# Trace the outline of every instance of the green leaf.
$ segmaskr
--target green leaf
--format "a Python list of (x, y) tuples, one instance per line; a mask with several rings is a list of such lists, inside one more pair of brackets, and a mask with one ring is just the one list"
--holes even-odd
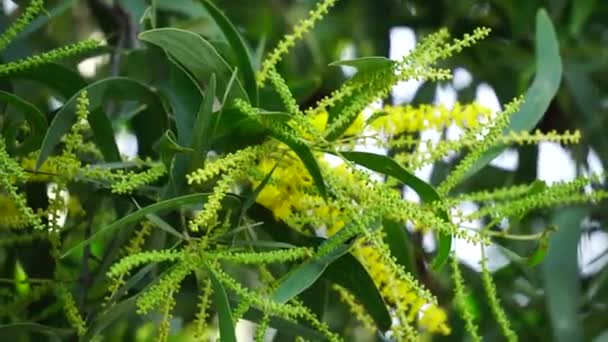
[(355, 68), (359, 72), (376, 72), (376, 71), (388, 68), (393, 67), (396, 62), (385, 57), (377, 56), (372, 56), (370, 57), (363, 57), (354, 59), (346, 60), (335, 61), (329, 64), (331, 66), (346, 66)]
[(318, 164), (313, 154), (307, 145), (302, 142), (298, 140), (287, 139), (283, 139), (278, 136), (274, 137), (287, 145), (300, 159), (308, 171), (312, 178), (319, 193), (323, 198), (327, 198), (327, 192), (325, 184)]
[(254, 70), (252, 64), (252, 58), (246, 43), (243, 38), (225, 15), (209, 0), (201, 0), (201, 2), (221, 30), (226, 39), (229, 43), (236, 57), (236, 61), (239, 71), (243, 76), (243, 83), (248, 95), (254, 106), (257, 106), (258, 100), (258, 90)]
[(244, 218), (248, 209), (251, 208), (256, 201), (258, 196), (270, 180), (274, 172), (278, 166), (278, 164), (275, 164), (268, 174), (267, 174), (250, 195), (248, 196), (241, 209), (241, 214), (239, 220), (241, 223)]
[(0, 332), (5, 333), (21, 333), (26, 332), (52, 336), (59, 338), (63, 337), (66, 338), (74, 333), (73, 329), (63, 329), (31, 322), (23, 322), (21, 323), (17, 323), (0, 325)]
[(385, 331), (389, 329), (392, 321), (385, 302), (383, 300), (373, 280), (363, 265), (351, 254), (348, 252), (334, 262), (327, 268), (322, 277), (347, 289), (357, 300), (364, 307), (366, 312), (372, 317), (380, 331)]
[[(384, 302), (373, 281), (364, 267), (350, 253), (346, 253), (332, 263), (327, 267), (326, 271), (322, 273), (321, 278), (331, 282), (336, 283), (350, 291), (364, 307), (366, 311), (372, 316), (378, 327), (387, 331), (391, 324), (391, 319)], [(321, 238), (317, 238), (305, 235), (291, 228), (283, 222), (275, 220), (271, 212), (255, 202), (249, 211), (249, 216), (258, 221), (264, 222), (261, 228), (275, 240), (280, 241), (299, 246), (305, 246), (316, 247), (328, 240)]]
[(556, 341), (582, 341), (584, 336), (580, 319), (580, 299), (581, 285), (577, 257), (581, 227), (581, 222), (588, 212), (581, 208), (571, 208), (557, 212), (553, 218), (553, 222), (559, 229), (550, 241), (548, 253), (542, 265), (542, 272), (546, 303), (553, 329), (553, 335)]
[(87, 82), (83, 79), (81, 75), (75, 71), (62, 65), (54, 63), (46, 63), (36, 67), (19, 70), (9, 75), (0, 78), (23, 79), (40, 83), (56, 91), (59, 95), (65, 99), (69, 99), (73, 95), (83, 88), (87, 86)]
[(341, 245), (325, 256), (322, 257), (315, 260), (311, 260), (304, 263), (291, 271), (283, 281), (279, 285), (273, 294), (272, 299), (280, 303), (285, 303), (305, 290), (313, 284), (323, 273), (330, 264), (347, 253), (352, 245), (352, 244)]
[(416, 270), (412, 243), (406, 231), (404, 224), (388, 219), (383, 219), (382, 228), (385, 233), (384, 240), (389, 247), (391, 254), (396, 258), (397, 262), (403, 266), (408, 273), (415, 274)]
[(128, 313), (131, 313), (135, 311), (135, 307), (137, 295), (135, 295), (118, 303), (111, 305), (96, 318), (90, 325), (86, 333), (82, 338), (83, 341), (90, 341), (111, 324), (120, 319), (126, 319)]
[(596, 0), (579, 0), (571, 3), (572, 8), (570, 14), (571, 14), (570, 18), (569, 31), (572, 36), (578, 36), (584, 25), (587, 20), (593, 12), (595, 6)]
[[(278, 317), (270, 317), (270, 326), (284, 333), (295, 337), (299, 336), (311, 341), (321, 341), (325, 338), (323, 334), (314, 329), (307, 326)], [(258, 323), (262, 321), (264, 314), (262, 311), (254, 307), (251, 307), (242, 317), (250, 321)], [(236, 307), (241, 302), (230, 295), (230, 300)]]
[[(157, 94), (144, 84), (124, 77), (111, 77), (96, 82), (86, 87), (89, 100), (89, 109), (92, 113), (100, 107), (108, 97), (115, 99), (140, 101), (146, 104), (148, 110), (150, 115), (146, 118), (147, 124), (147, 130), (152, 133), (158, 132), (158, 137), (163, 132), (162, 128), (165, 124), (165, 118), (164, 111)], [(52, 121), (43, 141), (36, 165), (38, 169), (42, 164), (51, 154), (61, 139), (70, 129), (74, 123), (76, 118), (75, 113), (75, 107), (79, 94), (74, 94), (57, 113)], [(96, 141), (115, 142), (113, 137), (101, 137), (95, 136)], [(138, 137), (139, 146), (153, 146), (149, 141), (143, 141)], [(102, 150), (110, 151), (115, 148), (106, 146)], [(110, 158), (113, 156), (108, 155), (103, 157)]]
[(98, 230), (87, 239), (79, 243), (75, 246), (71, 248), (61, 256), (63, 258), (86, 245), (91, 243), (95, 239), (101, 235), (109, 232), (117, 228), (136, 222), (150, 214), (165, 210), (174, 208), (189, 204), (199, 203), (205, 200), (209, 194), (205, 193), (197, 194), (183, 196), (170, 199), (147, 206), (119, 219), (113, 223)]
[[(420, 197), (423, 202), (429, 203), (440, 200), (440, 196), (432, 186), (413, 175), (403, 168), (391, 158), (381, 155), (365, 152), (350, 151), (352, 152), (339, 152), (343, 157), (369, 169), (392, 177), (411, 187)], [(451, 235), (439, 234), (437, 255), (433, 261), (432, 266), (436, 270), (441, 268), (449, 258), (449, 254), (451, 249), (452, 239)], [(437, 215), (446, 222), (450, 222), (447, 212), (443, 210), (437, 210)]]
[(236, 342), (235, 326), (233, 321), (232, 314), (228, 297), (224, 288), (211, 269), (208, 269), (208, 275), (212, 283), (214, 296), (219, 319), (220, 341), (225, 342)]
[[(543, 117), (559, 88), (562, 77), (562, 63), (559, 50), (558, 38), (550, 18), (545, 9), (541, 9), (537, 12), (536, 19), (536, 38), (535, 42), (536, 56), (536, 74), (532, 84), (528, 89), (525, 95), (525, 101), (517, 113), (513, 114), (509, 127), (505, 129), (505, 132), (516, 131), (514, 132), (528, 131), (532, 130)], [(502, 153), (506, 147), (504, 146), (497, 146), (486, 151), (468, 171), (466, 175), (463, 179), (468, 178), (476, 173)]]
[(167, 130), (163, 135), (159, 141), (155, 144), (154, 148), (158, 153), (162, 162), (170, 170), (171, 163), (175, 155), (179, 153), (190, 153), (194, 151), (193, 149), (184, 147), (179, 145), (176, 141), (177, 139), (174, 134), (171, 130)]
[(14, 270), (14, 276), (13, 276), (15, 283), (15, 289), (16, 293), (20, 296), (27, 296), (31, 291), (28, 274), (27, 273), (21, 264), (18, 260), (16, 260)]
[[(184, 68), (196, 81), (200, 88), (204, 89), (207, 82), (212, 74), (216, 74), (217, 80), (217, 89), (220, 93), (224, 93), (228, 87), (232, 74), (232, 70), (228, 64), (211, 44), (202, 37), (192, 32), (171, 28), (161, 28), (142, 32), (139, 36), (140, 39), (163, 48), (170, 57)], [(236, 98), (241, 98), (249, 100), (238, 78), (231, 87), (228, 97), (228, 105)]]
[(120, 161), (121, 158), (119, 150), (115, 140), (112, 124), (102, 108), (96, 108), (98, 109), (91, 110), (88, 119), (93, 135), (95, 141), (106, 161)]
[(201, 104), (196, 117), (194, 125), (193, 134), (191, 139), (190, 146), (194, 151), (195, 155), (190, 159), (190, 170), (202, 166), (208, 150), (211, 143), (213, 126), (212, 124), (213, 112), (213, 104), (216, 97), (216, 79), (215, 74), (212, 74), (209, 80), (205, 94), (204, 100)]
[[(45, 115), (34, 105), (8, 92), (0, 90), (0, 102), (5, 102), (13, 106), (18, 109), (28, 123), (30, 130), (29, 135), (17, 146), (9, 145), (8, 147), (11, 152), (18, 155), (22, 155), (37, 150), (42, 142), (42, 138), (46, 131), (47, 127), (47, 123)], [(3, 133), (8, 139), (6, 139), (7, 144), (11, 144), (15, 142), (16, 137), (14, 133), (18, 128), (21, 123), (20, 120), (15, 120), (7, 128), (14, 132), (9, 132), (5, 129)]]

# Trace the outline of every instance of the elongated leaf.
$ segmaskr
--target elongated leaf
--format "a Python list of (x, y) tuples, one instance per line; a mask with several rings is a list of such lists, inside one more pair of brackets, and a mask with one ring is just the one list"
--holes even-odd
[(581, 230), (581, 222), (587, 213), (583, 208), (573, 208), (557, 212), (553, 219), (553, 223), (560, 228), (553, 236), (550, 242), (548, 253), (542, 265), (542, 270), (547, 309), (550, 317), (553, 329), (553, 335), (556, 341), (583, 341), (583, 332), (581, 326), (579, 310), (580, 305), (579, 301), (581, 288), (577, 257), (578, 246)]
[[(45, 115), (34, 105), (10, 93), (0, 90), (0, 102), (6, 102), (18, 109), (28, 123), (30, 129), (30, 133), (27, 138), (23, 140), (19, 146), (13, 146), (9, 145), (9, 149), (15, 154), (22, 155), (35, 150), (38, 149), (42, 141), (42, 137), (45, 133), (47, 128), (47, 123)], [(10, 139), (6, 139), (8, 144), (14, 142), (15, 138), (14, 134), (5, 131), (4, 134)], [(20, 122), (16, 122), (7, 128), (16, 130)]]
[(219, 27), (230, 45), (234, 53), (239, 71), (243, 76), (243, 83), (248, 95), (254, 106), (257, 106), (258, 98), (258, 90), (254, 70), (252, 64), (252, 58), (246, 43), (243, 38), (225, 15), (209, 0), (201, 0), (201, 2), (211, 16)]
[[(145, 103), (151, 116), (147, 118), (148, 125), (147, 126), (149, 132), (157, 132), (158, 137), (163, 132), (162, 127), (165, 126), (165, 117), (162, 105), (156, 93), (145, 85), (136, 81), (122, 77), (112, 77), (93, 83), (85, 88), (88, 94), (90, 111), (93, 112), (103, 104), (107, 97), (122, 100), (133, 100)], [(57, 113), (52, 121), (43, 141), (36, 165), (36, 169), (48, 158), (63, 136), (68, 132), (75, 121), (75, 107), (79, 94), (73, 95)], [(114, 141), (113, 137), (95, 137), (96, 141)], [(151, 147), (152, 143), (149, 141), (143, 141), (139, 140), (140, 146), (147, 144)], [(104, 157), (109, 158), (112, 156), (105, 156)]]
[(368, 314), (372, 317), (379, 330), (384, 331), (388, 330), (391, 325), (391, 317), (387, 309), (386, 303), (383, 300), (373, 280), (363, 265), (350, 253), (346, 253), (341, 257), (327, 267), (322, 277), (347, 289), (365, 309)]
[(385, 234), (384, 241), (389, 246), (391, 254), (396, 258), (397, 262), (403, 266), (408, 273), (415, 274), (415, 263), (412, 244), (407, 234), (404, 224), (387, 219), (383, 219), (382, 227)]
[(91, 111), (88, 117), (89, 123), (94, 136), (95, 141), (106, 161), (120, 161), (121, 159), (120, 153), (114, 137), (114, 131), (111, 123), (107, 116), (101, 108), (98, 108)]
[(325, 184), (318, 164), (313, 154), (307, 145), (299, 141), (288, 139), (282, 139), (278, 136), (274, 136), (279, 140), (286, 144), (300, 159), (308, 171), (312, 178), (319, 193), (323, 198), (327, 198), (327, 192)]
[(258, 196), (270, 180), (274, 172), (278, 166), (276, 163), (271, 170), (258, 185), (244, 203), (241, 209), (241, 215), (239, 221), (240, 223), (245, 216), (247, 211), (256, 201)]
[[(324, 340), (324, 335), (314, 329), (299, 323), (294, 322), (278, 317), (270, 317), (270, 326), (284, 333), (295, 337), (298, 336), (305, 338), (312, 341), (320, 341)], [(264, 312), (252, 306), (244, 315), (244, 318), (253, 322), (260, 323), (264, 317)], [(236, 307), (241, 302), (232, 295), (229, 296), (230, 302)]]
[(329, 64), (331, 66), (346, 66), (355, 68), (359, 72), (376, 72), (376, 71), (391, 67), (395, 64), (395, 61), (389, 59), (385, 57), (377, 56), (372, 56), (370, 57), (364, 57), (353, 59), (336, 61)]
[(352, 244), (345, 245), (342, 245), (324, 257), (314, 260), (308, 261), (296, 268), (288, 274), (286, 279), (284, 279), (275, 291), (273, 295), (273, 300), (281, 303), (285, 303), (305, 290), (313, 284), (323, 273), (330, 264), (348, 252)]
[[(232, 75), (232, 69), (212, 45), (202, 37), (192, 32), (171, 28), (162, 28), (142, 32), (139, 36), (140, 39), (163, 48), (170, 57), (184, 68), (196, 81), (201, 89), (204, 89), (212, 73), (217, 75), (217, 89), (220, 93), (224, 93), (227, 88)], [(232, 100), (239, 98), (248, 99), (248, 98), (238, 78), (230, 89), (228, 100), (228, 104), (231, 104)]]
[(17, 79), (23, 79), (40, 83), (54, 90), (64, 99), (68, 99), (81, 89), (87, 86), (87, 82), (74, 70), (55, 63), (46, 63), (33, 68), (26, 68), (4, 76), (4, 78)]
[[(340, 152), (341, 155), (350, 160), (373, 171), (379, 172), (392, 177), (411, 187), (420, 197), (424, 202), (430, 203), (441, 199), (433, 187), (401, 167), (400, 165), (390, 158), (385, 156), (366, 152), (359, 152), (353, 151), (351, 152)], [(442, 267), (448, 259), (451, 248), (452, 236), (444, 234), (439, 234), (437, 254), (433, 262), (432, 267), (437, 270)], [(438, 210), (437, 213), (440, 218), (450, 223), (448, 214), (443, 210)]]
[[(346, 253), (328, 266), (324, 273), (320, 277), (332, 283), (336, 283), (346, 288), (353, 294), (382, 330), (387, 330), (391, 324), (391, 319), (386, 306), (372, 279), (364, 267), (350, 253)], [(249, 211), (249, 216), (258, 221), (264, 222), (261, 228), (276, 240), (299, 246), (304, 246), (317, 247), (326, 241), (327, 239), (311, 237), (294, 230), (284, 223), (280, 221), (276, 221), (270, 211), (255, 202)]]
[(70, 329), (63, 329), (54, 327), (31, 322), (25, 322), (21, 323), (17, 323), (0, 325), (0, 332), (5, 333), (12, 332), (16, 333), (21, 332), (27, 332), (40, 334), (45, 335), (53, 336), (59, 338), (63, 337), (65, 338), (70, 335), (71, 335), (75, 332)]
[(203, 193), (199, 194), (188, 195), (167, 200), (147, 206), (118, 220), (111, 224), (101, 228), (87, 239), (77, 244), (62, 255), (63, 258), (86, 245), (90, 243), (99, 236), (107, 233), (117, 228), (136, 222), (150, 214), (165, 210), (182, 206), (188, 204), (199, 203), (205, 200), (209, 194)]
[(170, 169), (172, 161), (176, 154), (183, 153), (190, 153), (194, 151), (189, 148), (181, 146), (177, 143), (175, 135), (171, 130), (167, 130), (160, 139), (154, 147), (154, 148), (158, 153), (163, 164), (169, 169)]
[(135, 312), (135, 307), (137, 295), (135, 295), (118, 303), (114, 304), (101, 313), (91, 324), (86, 333), (83, 337), (82, 341), (90, 341), (107, 327), (119, 319), (127, 317), (127, 314)]
[(216, 307), (219, 319), (220, 339), (223, 342), (237, 342), (235, 331), (235, 327), (228, 297), (224, 288), (211, 269), (209, 269), (208, 275), (212, 283)]
[(212, 127), (213, 105), (216, 95), (216, 78), (214, 73), (211, 76), (206, 90), (204, 99), (198, 111), (195, 121), (192, 138), (191, 137), (190, 147), (195, 151), (190, 161), (190, 171), (201, 166), (206, 155), (211, 142), (211, 134), (214, 127)]
[[(550, 18), (545, 9), (541, 9), (537, 12), (536, 19), (536, 38), (535, 42), (536, 56), (536, 74), (533, 82), (526, 92), (525, 97), (525, 101), (518, 112), (512, 115), (510, 126), (505, 130), (506, 132), (513, 131), (517, 132), (524, 131), (530, 131), (535, 127), (544, 115), (558, 90), (562, 79), (562, 63), (559, 50), (558, 38)], [(469, 169), (465, 178), (472, 176), (493, 160), (505, 150), (506, 146), (498, 146), (490, 149), (484, 153), (474, 165)]]

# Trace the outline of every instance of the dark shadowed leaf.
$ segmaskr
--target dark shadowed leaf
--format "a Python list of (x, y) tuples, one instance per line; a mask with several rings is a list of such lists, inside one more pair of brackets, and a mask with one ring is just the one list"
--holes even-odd
[(209, 269), (208, 274), (213, 286), (213, 292), (219, 320), (220, 340), (223, 342), (236, 342), (235, 325), (232, 317), (232, 313), (226, 292), (224, 288), (211, 269)]
[(10, 105), (19, 110), (23, 117), (28, 123), (30, 131), (27, 137), (17, 146), (11, 146), (10, 144), (14, 142), (16, 138), (16, 132), (21, 124), (21, 120), (16, 120), (5, 127), (2, 134), (9, 139), (6, 139), (8, 146), (12, 153), (20, 155), (33, 151), (39, 148), (47, 128), (47, 123), (45, 115), (34, 105), (10, 93), (0, 90), (0, 102), (5, 102)]
[[(148, 125), (148, 129), (151, 133), (158, 132), (157, 137), (161, 135), (163, 131), (162, 128), (165, 124), (165, 117), (163, 107), (159, 100), (158, 95), (147, 86), (139, 82), (123, 77), (111, 77), (94, 83), (86, 87), (89, 100), (89, 108), (91, 112), (97, 110), (104, 102), (108, 98), (119, 100), (130, 100), (141, 101), (147, 105), (147, 113), (151, 116), (147, 118)], [(43, 141), (36, 165), (37, 169), (49, 157), (61, 139), (70, 129), (74, 123), (76, 118), (75, 111), (76, 104), (79, 93), (73, 95), (56, 114), (49, 127)], [(113, 137), (106, 137), (96, 138), (97, 141), (109, 142), (114, 141)], [(139, 141), (143, 145), (149, 142)]]
[[(202, 37), (192, 32), (171, 28), (162, 28), (142, 32), (139, 36), (140, 39), (163, 48), (170, 57), (184, 68), (196, 81), (201, 89), (204, 89), (211, 75), (216, 73), (217, 81), (217, 89), (219, 93), (224, 93), (228, 87), (233, 72), (228, 64), (211, 44)], [(228, 106), (235, 98), (248, 98), (238, 78), (231, 87), (228, 97)]]
[(254, 70), (252, 64), (252, 58), (246, 43), (243, 38), (225, 15), (209, 0), (200, 0), (221, 30), (234, 52), (239, 72), (243, 74), (243, 85), (253, 105), (257, 107), (258, 97), (258, 90)]

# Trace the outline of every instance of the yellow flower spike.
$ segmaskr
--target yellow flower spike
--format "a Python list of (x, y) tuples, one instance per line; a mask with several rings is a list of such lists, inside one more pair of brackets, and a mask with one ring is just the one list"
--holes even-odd
[(320, 133), (324, 131), (327, 125), (328, 119), (328, 114), (325, 110), (313, 116), (311, 120), (311, 123), (315, 129), (316, 128)]
[(349, 127), (345, 132), (344, 135), (347, 136), (355, 136), (360, 134), (363, 130), (365, 122), (363, 115), (363, 113), (360, 113)]

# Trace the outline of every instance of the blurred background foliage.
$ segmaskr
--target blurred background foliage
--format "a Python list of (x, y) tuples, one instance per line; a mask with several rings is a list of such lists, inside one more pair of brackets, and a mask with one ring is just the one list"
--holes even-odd
[[(489, 26), (493, 32), (490, 38), (446, 61), (444, 67), (467, 69), (473, 78), (469, 85), (457, 90), (458, 101), (464, 102), (473, 100), (479, 85), (484, 83), (492, 86), (501, 104), (526, 91), (535, 73), (534, 20), (537, 10), (542, 7), (547, 9), (557, 30), (564, 69), (561, 87), (539, 127), (543, 131), (581, 129), (583, 144), (567, 148), (579, 171), (587, 168), (589, 151), (594, 150), (605, 169), (608, 161), (608, 51), (608, 0), (516, 0), (512, 1), (448, 0), (342, 0), (326, 18), (278, 66), (303, 107), (308, 106), (329, 93), (347, 78), (340, 68), (328, 66), (330, 62), (349, 56), (389, 55), (391, 29), (407, 26), (420, 38), (445, 26), (455, 36), (461, 36), (479, 26)], [(606, 234), (607, 211), (604, 205), (541, 213), (521, 220), (522, 227), (538, 224), (560, 224), (564, 227), (551, 243), (547, 260), (535, 269), (526, 269), (512, 262), (496, 271), (495, 276), (501, 298), (516, 331), (522, 332), (523, 341), (547, 340), (551, 335), (555, 340), (568, 341), (583, 340), (608, 341), (608, 250)], [(154, 21), (158, 27), (171, 26), (191, 30), (208, 38), (219, 51), (226, 51), (226, 44), (202, 6), (195, 0), (100, 0), (74, 1), (48, 0), (46, 7), (48, 13), (35, 20), (1, 55), (3, 62), (12, 60), (91, 37), (105, 38), (109, 46), (77, 59), (62, 61), (63, 65), (80, 72), (48, 77), (74, 77), (74, 82), (88, 82), (114, 75), (127, 76), (147, 82), (157, 80), (164, 67), (150, 62), (155, 56), (142, 55), (136, 35)], [(313, 0), (215, 0), (217, 4), (243, 33), (257, 61), (301, 18), (314, 6)], [(527, 147), (518, 149), (519, 167), (511, 172), (491, 166), (465, 184), (466, 190), (497, 187), (532, 180), (537, 177), (538, 147)], [(52, 112), (66, 99), (65, 95), (38, 82), (0, 80), (0, 87)], [(489, 340), (501, 340), (482, 293), (480, 279), (473, 268), (465, 268), (465, 278), (472, 288), (469, 304), (475, 307), (483, 334)], [(421, 266), (418, 271), (446, 309), (453, 310), (448, 274), (430, 272)], [(433, 101), (437, 84), (422, 84), (411, 101), (416, 102)], [(20, 10), (10, 1), (4, 0), (0, 28), (6, 27)], [(449, 312), (454, 332), (447, 337), (435, 339), (465, 340), (462, 323), (454, 312)], [(139, 128), (125, 120), (114, 120), (116, 130), (127, 129), (137, 132)], [(118, 118), (125, 117), (128, 107), (109, 109), (108, 114)], [(593, 244), (595, 253), (582, 262), (579, 256)], [(145, 11), (150, 5), (156, 6), (156, 14)], [(514, 242), (509, 248), (525, 251)], [(140, 140), (140, 152), (149, 149)], [(193, 310), (179, 304), (176, 310)], [(442, 173), (440, 164), (434, 171), (434, 175)], [(146, 331), (139, 331), (141, 339), (145, 340)], [(339, 311), (328, 314), (343, 315), (347, 313)], [(605, 244), (598, 250), (597, 241)], [(14, 1), (20, 5), (28, 1)]]

